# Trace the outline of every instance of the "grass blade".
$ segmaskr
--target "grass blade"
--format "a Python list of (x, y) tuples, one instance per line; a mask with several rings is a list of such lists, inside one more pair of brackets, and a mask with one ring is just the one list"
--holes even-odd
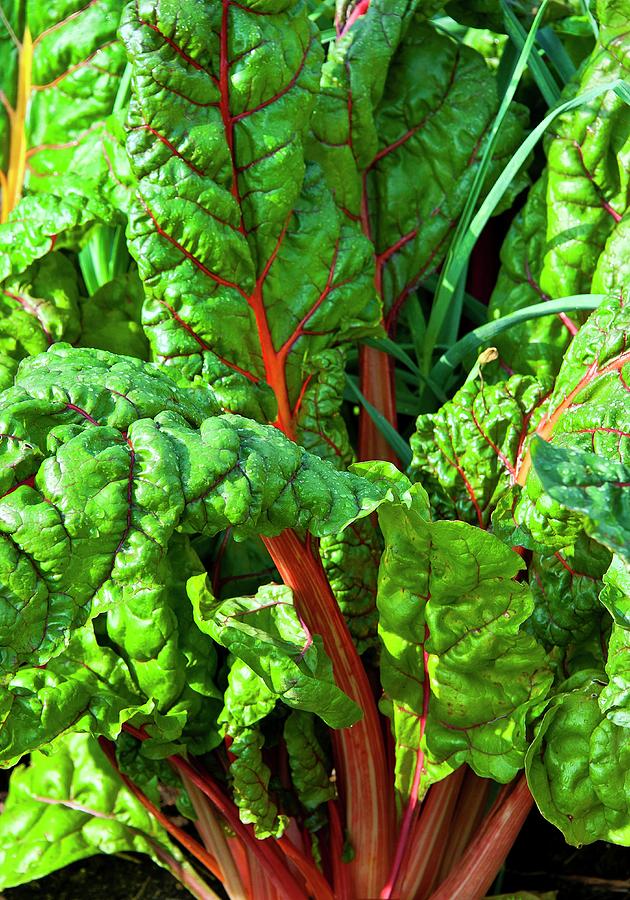
[[(554, 106), (560, 98), (560, 89), (544, 61), (534, 49), (528, 59), (528, 65), (535, 81), (548, 107)], [(510, 39), (516, 47), (521, 54), (527, 38), (527, 33), (512, 10), (504, 0), (502, 0), (501, 7), (506, 30)], [(534, 40), (540, 42), (540, 34), (536, 34)]]
[(393, 449), (401, 463), (404, 469), (408, 468), (412, 460), (412, 453), (408, 444), (390, 423), (363, 395), (355, 381), (352, 377), (346, 375), (346, 382), (351, 393), (356, 399), (365, 409), (373, 421), (375, 425)]
[[(538, 28), (548, 4), (549, 0), (543, 0), (534, 19), (499, 107), (468, 197), (449, 248), (439, 281), (427, 327), (422, 369), (426, 374), (430, 369), (434, 348), (446, 320), (452, 299), (467, 262), (474, 243), (468, 242), (465, 250), (462, 249), (469, 232), (469, 228), (492, 157), (500, 128), (506, 115), (528, 61)], [(508, 187), (506, 182), (501, 197)]]
[[(478, 237), (507, 190), (511, 182), (544, 132), (554, 119), (565, 112), (590, 102), (602, 94), (613, 90), (628, 103), (629, 87), (621, 80), (615, 80), (597, 86), (560, 105), (550, 112), (528, 136), (513, 155), (471, 222), (456, 251), (446, 263), (442, 272), (441, 281), (434, 303), (434, 312), (440, 304), (445, 311), (454, 293), (461, 274)], [(429, 324), (427, 331), (427, 349), (425, 357), (425, 372), (429, 370), (432, 352), (435, 345), (435, 337), (429, 344)]]
[(564, 47), (561, 41), (551, 27), (547, 26), (539, 31), (537, 37), (537, 41), (549, 58), (563, 84), (568, 83), (573, 77), (577, 70), (573, 62)]
[(473, 330), (444, 353), (430, 371), (431, 380), (444, 384), (467, 356), (475, 352), (481, 346), (490, 342), (500, 334), (518, 324), (540, 317), (578, 310), (592, 310), (597, 308), (606, 295), (598, 294), (588, 294), (584, 295), (576, 295), (529, 306), (487, 323)]

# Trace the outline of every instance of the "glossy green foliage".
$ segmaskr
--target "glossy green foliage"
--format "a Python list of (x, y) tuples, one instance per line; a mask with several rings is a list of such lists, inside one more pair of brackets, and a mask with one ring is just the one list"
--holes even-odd
[(58, 0), (44, 5), (33, 0), (13, 0), (3, 5), (3, 25), (0, 43), (0, 88), (6, 101), (0, 108), (0, 169), (3, 173), (2, 186), (3, 222), (24, 191), (48, 190), (58, 176), (64, 174), (77, 145), (88, 136), (92, 127), (113, 111), (125, 63), (123, 48), (115, 37), (124, 3), (118, 0), (84, 4), (79, 0)]
[(278, 696), (253, 669), (240, 659), (236, 658), (231, 663), (224, 699), (224, 706), (219, 720), (222, 724), (229, 741), (230, 771), (235, 802), (238, 807), (241, 821), (254, 824), (256, 836), (261, 839), (271, 836), (280, 837), (287, 823), (286, 816), (278, 815), (278, 809), (269, 792), (270, 770), (263, 760), (262, 753), (264, 738), (258, 723), (274, 709)]
[(196, 624), (246, 664), (262, 679), (269, 690), (289, 706), (316, 713), (331, 727), (346, 727), (358, 721), (360, 713), (356, 706), (334, 683), (330, 661), (326, 655), (320, 636), (311, 634), (295, 609), (290, 589), (283, 585), (268, 585), (261, 588), (254, 597), (239, 597), (217, 602), (209, 589), (205, 575), (191, 577), (188, 583), (188, 593), (193, 606)]
[[(311, 151), (322, 166), (341, 209), (351, 216), (361, 218), (363, 229), (373, 242), (376, 268), (375, 285), (382, 298), (386, 325), (393, 325), (402, 304), (423, 276), (437, 269), (448, 248), (448, 242), (469, 193), (484, 146), (484, 140), (498, 108), (497, 84), (479, 53), (446, 37), (413, 12), (426, 9), (424, 4), (409, 0), (394, 3), (377, 0), (336, 39), (323, 68), (321, 93), (313, 117)], [(515, 107), (506, 118), (488, 175), (487, 190), (519, 142), (525, 122), (525, 109)], [(512, 197), (525, 185), (517, 180), (512, 189)], [(435, 153), (438, 146), (448, 146), (448, 152)]]
[(1, 509), (3, 606), (1, 619), (2, 667), (6, 673), (25, 662), (45, 662), (63, 647), (71, 632), (96, 613), (128, 604), (147, 611), (159, 604), (169, 582), (161, 564), (174, 530), (212, 534), (232, 525), (236, 535), (277, 534), (286, 527), (309, 528), (318, 535), (337, 531), (378, 503), (378, 493), (355, 476), (339, 472), (291, 443), (276, 430), (233, 416), (215, 416), (216, 404), (206, 387), (182, 392), (168, 376), (152, 366), (102, 351), (74, 350), (58, 344), (51, 351), (24, 364), (14, 386), (2, 396), (1, 432), (9, 437), (2, 443)]
[(94, 737), (74, 733), (58, 742), (50, 757), (38, 752), (33, 754), (29, 766), (16, 769), (12, 776), (10, 789), (0, 821), (0, 886), (5, 889), (42, 877), (59, 868), (98, 853), (142, 852), (163, 863), (169, 859), (174, 863), (182, 859), (178, 850), (172, 847), (164, 830), (123, 785), (100, 749)]
[[(466, 761), (478, 774), (508, 782), (522, 765), (527, 744), (526, 725), (528, 712), (547, 692), (551, 679), (543, 649), (520, 628), (534, 607), (528, 587), (513, 580), (523, 565), (519, 557), (493, 536), (464, 522), (431, 521), (427, 495), (419, 485), (407, 486), (398, 501), (379, 507), (379, 521), (385, 537), (385, 548), (379, 576), (379, 633), (382, 640), (381, 677), (396, 743), (396, 785), (403, 801), (413, 789), (422, 796), (430, 785)], [(358, 469), (369, 473), (369, 465)]]
[(491, 514), (499, 499), (511, 485), (521, 464), (526, 437), (541, 417), (548, 388), (532, 377), (515, 375), (506, 380), (488, 384), (484, 377), (469, 381), (436, 413), (418, 417), (411, 445), (414, 454), (410, 470), (413, 479), (420, 481), (429, 494), (432, 507), (440, 517), (460, 519), (487, 528)]
[(352, 524), (342, 532), (323, 537), (320, 542), (320, 555), (327, 578), (357, 646), (359, 653), (378, 645), (377, 630), (378, 615), (376, 600), (378, 569), (382, 550), (382, 537), (369, 520), (362, 519)]
[[(597, 290), (615, 292), (627, 286), (627, 252), (622, 248), (627, 247), (628, 161), (630, 150), (630, 111), (626, 102), (610, 91), (562, 116), (546, 142), (547, 165), (544, 175), (532, 188), (524, 209), (517, 215), (501, 251), (502, 269), (489, 307), (493, 318), (537, 302)], [(507, 364), (517, 371), (536, 375), (557, 373), (565, 350), (580, 323), (579, 317), (563, 314), (515, 328), (497, 342)], [(604, 0), (598, 3), (599, 37), (594, 52), (566, 90), (578, 94), (615, 78), (630, 77), (627, 23), (629, 11), (626, 0)]]
[(292, 780), (300, 801), (306, 809), (312, 811), (321, 804), (334, 799), (335, 793), (330, 770), (330, 763), (319, 739), (316, 728), (316, 719), (312, 716), (300, 711), (294, 710), (286, 720), (283, 733), (289, 757)]
[[(532, 442), (524, 464), (519, 473), (519, 480), (526, 483), (522, 495), (515, 494), (499, 517), (522, 526), (536, 543), (557, 549), (570, 545), (585, 526), (582, 515), (592, 508), (593, 524), (586, 527), (587, 532), (614, 550), (625, 540), (623, 534), (627, 491), (623, 489), (628, 462), (630, 425), (627, 384), (630, 370), (630, 355), (627, 350), (628, 306), (619, 298), (610, 298), (593, 314), (572, 343), (565, 357), (544, 415), (536, 430), (539, 436)], [(531, 458), (536, 460), (533, 473), (527, 468)], [(541, 446), (540, 438), (552, 442), (549, 448)]]
[(128, 7), (121, 32), (134, 73), (127, 149), (140, 186), (130, 219), (131, 250), (137, 260), (147, 295), (143, 318), (155, 358), (174, 369), (185, 382), (198, 375), (211, 384), (223, 407), (265, 422), (276, 419), (289, 436), (299, 436), (304, 428), (307, 446), (345, 443), (338, 412), (341, 399), (339, 388), (328, 389), (331, 369), (339, 384), (339, 363), (331, 349), (374, 332), (380, 314), (375, 297), (370, 300), (371, 248), (356, 226), (339, 212), (318, 168), (305, 159), (304, 139), (318, 88), (322, 52), (303, 3), (282, 3), (269, 15), (259, 15), (256, 4), (209, 5), (160, 2)]
[(528, 781), (538, 805), (545, 817), (562, 830), (568, 843), (578, 846), (598, 840), (606, 840), (628, 846), (630, 842), (630, 795), (627, 784), (628, 761), (630, 752), (630, 729), (619, 726), (601, 713), (599, 701), (602, 683), (598, 674), (585, 672), (578, 685), (553, 700), (538, 729), (527, 755), (527, 769)]

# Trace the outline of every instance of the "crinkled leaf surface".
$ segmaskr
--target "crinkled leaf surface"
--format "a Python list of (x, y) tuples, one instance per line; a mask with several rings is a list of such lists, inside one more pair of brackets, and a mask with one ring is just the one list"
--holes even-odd
[(79, 316), (79, 291), (76, 272), (70, 261), (60, 253), (52, 252), (17, 275), (7, 278), (0, 290), (0, 301), (2, 312), (0, 323), (0, 388), (9, 387), (13, 382), (19, 362), (25, 357), (46, 351), (53, 342), (61, 340), (73, 341), (77, 338), (80, 325)]
[(82, 298), (81, 309), (81, 335), (76, 345), (106, 350), (143, 359), (149, 359), (149, 347), (141, 325), (141, 310), (144, 297), (142, 286), (135, 271), (131, 271), (114, 279), (100, 288), (89, 298)]
[(602, 686), (603, 675), (585, 672), (582, 677), (583, 686), (569, 690), (555, 698), (545, 715), (527, 754), (527, 776), (529, 787), (542, 814), (562, 831), (568, 843), (577, 846), (599, 840), (606, 840), (626, 846), (630, 844), (630, 788), (628, 781), (630, 754), (630, 729), (621, 727), (602, 715), (598, 701)]
[(6, 679), (0, 691), (1, 720), (0, 735), (0, 763), (4, 766), (11, 765), (27, 753), (46, 746), (57, 737), (70, 731), (115, 737), (119, 734), (122, 724), (138, 712), (151, 713), (154, 703), (138, 690), (124, 661), (110, 648), (98, 645), (90, 623), (74, 635), (65, 651), (50, 661), (45, 668), (23, 667), (12, 677)]
[[(546, 409), (535, 430), (538, 436), (551, 444), (549, 448), (542, 447), (543, 456), (562, 451), (566, 476), (574, 486), (566, 488), (571, 495), (578, 493), (582, 502), (601, 506), (600, 494), (595, 486), (609, 482), (608, 490), (615, 494), (619, 514), (623, 516), (626, 491), (615, 486), (614, 481), (625, 483), (623, 472), (628, 466), (630, 447), (630, 405), (627, 398), (630, 381), (630, 353), (626, 347), (630, 315), (622, 297), (612, 297), (603, 302), (581, 329), (567, 352)], [(513, 496), (506, 499), (500, 512), (493, 520), (498, 528), (502, 522), (509, 528), (515, 524), (523, 529), (524, 537), (517, 542), (528, 544), (527, 533), (536, 544), (555, 549), (570, 546), (584, 526), (584, 516), (557, 502), (545, 491), (537, 474), (531, 471), (532, 454), (526, 446), (517, 475), (518, 482), (525, 485), (523, 492), (515, 490)], [(581, 467), (586, 478), (584, 489), (576, 489), (580, 477), (575, 474)], [(549, 479), (557, 478), (551, 465), (544, 468)], [(610, 522), (606, 540), (613, 540), (610, 530), (618, 527)], [(585, 470), (590, 466), (592, 461), (590, 476)], [(564, 490), (559, 484), (554, 490)], [(599, 510), (605, 518), (606, 510)]]
[(230, 771), (235, 801), (238, 807), (241, 821), (254, 824), (256, 836), (261, 839), (271, 836), (280, 837), (286, 825), (286, 817), (278, 815), (277, 807), (269, 792), (270, 770), (263, 759), (262, 752), (264, 738), (258, 724), (276, 706), (277, 694), (268, 688), (263, 679), (239, 658), (232, 660), (228, 677), (228, 683), (224, 698), (224, 707), (220, 717), (225, 733), (229, 737)]
[(286, 0), (263, 12), (256, 3), (143, 2), (127, 8), (121, 33), (134, 72), (127, 148), (140, 185), (130, 220), (131, 249), (137, 260), (147, 295), (143, 317), (155, 359), (169, 366), (184, 382), (198, 375), (212, 385), (224, 408), (264, 421), (276, 420), (288, 436), (299, 437), (302, 426), (324, 446), (328, 439), (328, 417), (333, 416), (330, 441), (338, 441), (340, 389), (331, 409), (320, 403), (307, 414), (302, 408), (317, 397), (317, 385), (330, 369), (328, 350), (375, 331), (380, 309), (371, 289), (371, 251), (357, 224), (346, 219), (336, 206), (317, 166), (306, 163), (303, 142), (318, 88), (322, 51), (305, 3)]
[(615, 555), (612, 560), (608, 569), (603, 578), (604, 586), (600, 594), (600, 600), (609, 612), (617, 624), (626, 629), (630, 629), (630, 564), (619, 556)]
[(342, 473), (288, 441), (278, 430), (233, 416), (215, 416), (216, 405), (205, 385), (183, 391), (154, 366), (101, 351), (72, 349), (58, 343), (47, 354), (23, 362), (15, 385), (0, 396), (0, 536), (2, 669), (7, 673), (20, 664), (43, 662), (63, 647), (71, 632), (92, 615), (125, 602), (156, 604), (166, 586), (160, 567), (174, 529), (211, 535), (233, 525), (236, 536), (277, 534), (288, 526), (309, 530), (318, 535), (338, 531), (359, 515), (368, 514), (379, 502), (378, 491), (356, 476)]
[[(616, 292), (627, 287), (627, 255), (623, 249), (627, 230), (626, 211), (628, 207), (628, 161), (630, 157), (630, 111), (623, 98), (610, 91), (560, 117), (551, 127), (546, 146), (548, 164), (546, 172), (531, 190), (525, 207), (515, 219), (501, 251), (502, 269), (489, 306), (492, 319), (532, 304), (591, 291)], [(498, 345), (507, 363), (517, 371), (539, 376), (557, 373), (563, 354), (582, 319), (579, 314), (559, 314), (517, 326), (498, 339)], [(591, 57), (568, 89), (575, 95), (612, 80), (630, 77), (627, 3), (623, 0), (597, 3), (599, 38)]]
[(610, 682), (603, 688), (599, 698), (599, 703), (601, 711), (611, 722), (627, 730), (630, 726), (630, 631), (614, 624), (608, 647), (608, 656), (605, 668)]
[(298, 710), (293, 710), (285, 722), (284, 735), (289, 758), (292, 781), (301, 803), (309, 810), (314, 810), (321, 804), (335, 798), (335, 791), (331, 779), (331, 764), (316, 733), (316, 721), (313, 716)]
[(360, 654), (378, 644), (377, 632), (378, 614), (376, 606), (376, 595), (379, 563), (383, 545), (381, 535), (368, 518), (353, 523), (340, 533), (323, 537), (320, 542), (319, 551), (324, 570)]
[(188, 589), (197, 625), (251, 668), (274, 694), (290, 706), (315, 713), (333, 728), (346, 727), (356, 722), (360, 716), (358, 708), (334, 683), (331, 663), (324, 650), (321, 637), (310, 633), (294, 608), (292, 591), (284, 585), (268, 585), (260, 588), (254, 597), (237, 597), (217, 602), (211, 591), (206, 576), (200, 575), (189, 579)]
[(473, 380), (466, 383), (438, 412), (419, 416), (411, 443), (413, 458), (410, 470), (413, 479), (420, 482), (429, 494), (432, 507), (441, 518), (455, 518), (485, 527), (499, 498), (513, 483), (524, 451), (525, 439), (542, 415), (543, 402), (548, 390), (533, 377), (516, 375), (495, 383)]
[[(312, 122), (312, 152), (322, 166), (340, 207), (350, 218), (360, 218), (364, 233), (374, 242), (375, 286), (383, 301), (386, 323), (393, 324), (402, 303), (424, 274), (437, 269), (446, 252), (449, 240), (465, 202), (483, 150), (485, 137), (499, 105), (495, 80), (480, 54), (436, 31), (415, 11), (424, 5), (410, 0), (375, 0), (363, 15), (351, 18), (330, 48), (322, 74), (321, 92)], [(488, 187), (518, 143), (522, 129), (524, 109), (515, 107), (506, 118), (488, 176)], [(512, 189), (516, 194), (523, 184), (518, 178)]]
[(2, 5), (5, 22), (0, 42), (0, 87), (4, 101), (0, 109), (0, 170), (2, 174), (2, 222), (16, 204), (25, 186), (30, 190), (47, 189), (53, 179), (64, 172), (75, 149), (98, 121), (105, 118), (112, 112), (125, 62), (123, 49), (115, 37), (123, 5), (122, 0), (101, 0), (87, 4), (80, 0), (57, 0), (44, 4), (31, 0), (10, 0)]
[(171, 845), (165, 831), (124, 786), (101, 751), (95, 738), (81, 734), (71, 734), (59, 741), (52, 755), (33, 753), (29, 767), (19, 767), (12, 773), (9, 792), (0, 820), (0, 888), (9, 888), (44, 876), (71, 863), (99, 853), (143, 852), (160, 862), (165, 850), (171, 858), (180, 859), (179, 851)]
[[(396, 785), (402, 799), (408, 798), (414, 784), (422, 797), (429, 786), (466, 761), (478, 774), (507, 782), (521, 769), (527, 744), (525, 728), (528, 709), (546, 694), (552, 680), (542, 647), (520, 627), (532, 612), (532, 597), (526, 585), (513, 580), (523, 564), (519, 557), (491, 534), (462, 522), (431, 522), (427, 495), (420, 485), (408, 486), (396, 502), (381, 505), (378, 518), (386, 541), (379, 576), (379, 633), (382, 640), (381, 677), (396, 742)], [(369, 472), (369, 464), (355, 466), (357, 471)]]
[[(593, 453), (557, 448), (537, 438), (532, 444), (531, 453), (535, 472), (547, 497), (563, 508), (580, 514), (586, 532), (601, 543), (630, 560), (630, 466), (597, 456)], [(554, 514), (549, 507), (547, 514)]]

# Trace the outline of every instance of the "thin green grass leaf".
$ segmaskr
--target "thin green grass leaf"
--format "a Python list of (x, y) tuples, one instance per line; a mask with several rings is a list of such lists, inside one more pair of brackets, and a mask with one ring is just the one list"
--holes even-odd
[[(486, 323), (488, 319), (488, 309), (486, 305), (467, 292), (463, 290), (463, 302), (468, 318), (477, 325), (481, 325)], [(432, 274), (423, 279), (419, 286), (434, 292), (436, 290), (439, 280), (437, 274)], [(419, 304), (415, 295), (412, 295), (405, 305), (405, 309), (409, 310), (409, 305), (414, 301)], [(423, 342), (426, 329), (426, 324), (423, 316), (424, 329), (422, 336)], [(422, 356), (418, 354), (418, 360)]]
[(377, 428), (390, 445), (396, 454), (404, 468), (407, 469), (411, 463), (412, 459), (412, 453), (409, 446), (396, 430), (389, 422), (363, 395), (354, 379), (350, 376), (346, 374), (346, 383), (355, 399), (364, 407)]
[(547, 26), (538, 32), (537, 38), (537, 42), (545, 52), (561, 80), (564, 86), (573, 78), (577, 70), (571, 58), (568, 54), (559, 38), (550, 26)]
[(444, 384), (466, 357), (478, 350), (482, 345), (491, 343), (496, 337), (514, 326), (533, 319), (578, 310), (592, 310), (597, 308), (606, 295), (598, 294), (588, 294), (584, 295), (575, 295), (526, 307), (490, 322), (473, 330), (442, 355), (433, 367), (430, 374), (431, 379)]
[[(528, 65), (535, 81), (548, 107), (554, 106), (560, 98), (560, 89), (547, 65), (534, 49), (528, 60)], [(502, 0), (501, 7), (506, 30), (511, 41), (521, 53), (527, 39), (527, 33), (513, 11), (504, 0)], [(535, 42), (540, 43), (540, 32), (535, 37)]]
[(469, 257), (473, 245), (464, 253), (462, 249), (468, 235), (471, 222), (491, 161), (498, 135), (528, 61), (538, 28), (548, 4), (549, 0), (543, 0), (534, 19), (501, 102), (490, 132), (468, 197), (449, 248), (439, 281), (427, 327), (427, 332), (421, 369), (426, 373), (429, 371), (435, 346), (447, 316), (455, 290), (464, 270), (464, 266)]
[(597, 40), (599, 36), (599, 28), (596, 20), (591, 10), (590, 5), (590, 0), (581, 0), (581, 4), (585, 14), (588, 19), (592, 29), (594, 37)]
[(421, 372), (418, 366), (408, 354), (404, 351), (400, 345), (388, 338), (381, 339), (368, 339), (364, 341), (365, 344), (386, 353), (402, 362), (415, 376), (426, 384), (435, 395), (439, 399), (443, 402), (448, 398), (440, 387), (429, 378)]
[[(630, 88), (621, 80), (614, 80), (597, 86), (560, 105), (550, 112), (528, 136), (513, 155), (471, 222), (456, 251), (444, 266), (439, 289), (441, 295), (435, 297), (434, 310), (442, 307), (446, 310), (455, 290), (462, 271), (479, 236), (519, 170), (549, 125), (561, 114), (590, 102), (608, 91), (615, 91), (625, 102), (630, 102)], [(425, 358), (425, 371), (429, 371), (430, 357), (427, 351)], [(427, 346), (431, 338), (427, 333)], [(432, 349), (435, 344), (435, 339), (430, 344)]]

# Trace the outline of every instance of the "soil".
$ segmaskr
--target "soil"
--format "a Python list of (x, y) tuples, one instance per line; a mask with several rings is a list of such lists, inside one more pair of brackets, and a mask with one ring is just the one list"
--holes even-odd
[[(535, 892), (558, 890), (557, 900), (619, 900), (630, 895), (630, 850), (602, 842), (579, 849), (567, 846), (560, 834), (535, 811), (530, 816), (506, 863), (506, 867), (495, 885), (494, 892), (530, 891)], [(128, 854), (123, 857), (96, 856), (72, 865), (45, 878), (0, 894), (4, 900), (187, 900), (190, 896), (169, 873), (141, 855)]]

